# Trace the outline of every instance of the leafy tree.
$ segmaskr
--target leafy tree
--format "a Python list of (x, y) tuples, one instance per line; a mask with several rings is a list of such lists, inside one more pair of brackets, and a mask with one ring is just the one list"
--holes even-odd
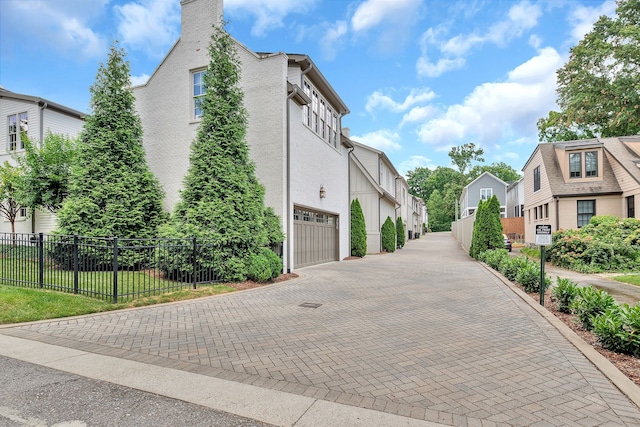
[(548, 117), (538, 121), (538, 127), (541, 140), (552, 141), (598, 136), (607, 137), (640, 134), (640, 74), (637, 69), (640, 64), (640, 32), (637, 27), (640, 20), (640, 0), (617, 0), (616, 17), (601, 16), (592, 29), (579, 43), (570, 50), (570, 57), (566, 64), (557, 71), (558, 83), (557, 89), (559, 112), (550, 112)]
[(519, 173), (509, 165), (503, 162), (496, 162), (489, 165), (477, 165), (471, 168), (467, 177), (469, 182), (473, 181), (483, 173), (488, 172), (506, 182), (511, 182), (518, 181), (521, 177)]
[(418, 167), (412, 171), (407, 171), (407, 181), (409, 188), (409, 193), (419, 197), (426, 201), (427, 201), (430, 195), (429, 186), (429, 177), (433, 174), (433, 170), (423, 167)]
[(410, 188), (410, 193), (422, 198), (427, 203), (432, 193), (436, 189), (443, 193), (447, 184), (460, 185), (461, 188), (468, 183), (464, 175), (452, 168), (439, 166), (433, 171), (426, 168), (418, 168), (408, 173), (408, 184)]
[(458, 167), (459, 172), (463, 175), (465, 175), (465, 171), (471, 166), (471, 162), (475, 160), (476, 161), (484, 162), (484, 158), (480, 157), (484, 154), (484, 150), (480, 147), (476, 147), (475, 143), (467, 143), (460, 146), (453, 147), (448, 154), (451, 159), (453, 164)]
[(441, 192), (437, 189), (433, 191), (427, 203), (427, 207), (429, 215), (429, 227), (431, 231), (437, 232), (450, 230), (453, 218), (448, 216), (443, 196)]
[(12, 235), (15, 231), (15, 221), (20, 209), (19, 196), (19, 188), (22, 170), (19, 167), (13, 166), (6, 161), (4, 163), (0, 168), (0, 214), (10, 222)]
[(45, 209), (54, 214), (60, 209), (69, 191), (69, 182), (73, 163), (77, 149), (77, 141), (61, 134), (55, 134), (48, 132), (40, 147), (24, 135), (23, 139), (25, 150), (24, 155), (16, 156), (16, 160), (23, 171), (20, 188), (23, 204), (33, 210), (37, 208)]
[(93, 114), (87, 117), (83, 132), (80, 137), (80, 145), (70, 177), (68, 197), (58, 212), (59, 226), (58, 232), (67, 235), (77, 234), (87, 236), (115, 236), (125, 238), (144, 238), (156, 236), (158, 226), (164, 221), (165, 215), (162, 210), (163, 193), (157, 180), (148, 168), (142, 143), (142, 129), (139, 117), (134, 108), (134, 98), (131, 87), (129, 63), (125, 61), (125, 52), (114, 43), (111, 47), (106, 64), (100, 64), (95, 83), (90, 89)]
[(397, 245), (400, 249), (404, 246), (405, 242), (405, 229), (402, 221), (402, 217), (398, 216), (396, 220), (396, 230), (397, 238), (396, 236), (397, 241)]
[(469, 255), (476, 258), (482, 253), (488, 250), (504, 248), (504, 241), (502, 235), (502, 227), (500, 219), (500, 204), (495, 194), (487, 201), (480, 201), (475, 216), (472, 238)]
[(394, 252), (396, 248), (396, 228), (392, 219), (388, 216), (381, 228), (382, 250), (388, 252)]
[(367, 237), (366, 226), (364, 217), (359, 200), (356, 198), (351, 203), (351, 256), (364, 257), (366, 253), (367, 245)]
[(264, 223), (264, 189), (255, 176), (255, 167), (249, 157), (249, 151), (246, 141), (247, 113), (243, 103), (244, 95), (240, 87), (240, 64), (234, 42), (222, 27), (214, 26), (209, 47), (209, 65), (204, 77), (206, 89), (202, 105), (203, 114), (196, 137), (191, 146), (190, 164), (181, 193), (181, 199), (176, 205), (169, 224), (162, 228), (162, 235), (169, 237), (197, 237), (208, 242), (208, 249), (201, 252), (196, 262), (198, 271), (190, 271), (191, 265), (166, 265), (168, 272), (185, 279), (192, 272), (199, 277), (209, 271), (214, 271), (225, 281), (240, 281), (246, 279), (246, 262), (268, 242)]

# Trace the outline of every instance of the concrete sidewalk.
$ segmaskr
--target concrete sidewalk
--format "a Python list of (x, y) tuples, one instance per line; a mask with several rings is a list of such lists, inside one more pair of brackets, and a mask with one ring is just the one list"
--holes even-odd
[(448, 233), (433, 233), (411, 242), (394, 254), (368, 256), (363, 259), (305, 268), (298, 279), (267, 287), (210, 298), (108, 313), (0, 328), (0, 354), (49, 367), (171, 397), (277, 425), (313, 426), (328, 425), (484, 425), (640, 425), (640, 410), (630, 399), (640, 402), (639, 389), (603, 358), (590, 357), (578, 341), (569, 341), (561, 326), (524, 294), (467, 256)]

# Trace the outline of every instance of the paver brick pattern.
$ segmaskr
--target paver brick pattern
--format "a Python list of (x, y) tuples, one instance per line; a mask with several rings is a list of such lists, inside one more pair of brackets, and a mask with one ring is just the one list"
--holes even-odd
[[(469, 258), (448, 233), (433, 233), (412, 241), (395, 254), (369, 255), (362, 259), (300, 269), (301, 279), (256, 289), (210, 298), (3, 329), (2, 333), (237, 381), (336, 402), (453, 425), (640, 425), (640, 411), (549, 323), (481, 265)], [(322, 304), (316, 308), (300, 307), (305, 303)]]

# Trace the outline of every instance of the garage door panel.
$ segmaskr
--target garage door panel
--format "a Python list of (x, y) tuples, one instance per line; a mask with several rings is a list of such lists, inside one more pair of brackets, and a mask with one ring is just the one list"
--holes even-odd
[(294, 212), (294, 267), (297, 268), (336, 260), (336, 230), (335, 228), (336, 220), (335, 216), (327, 213), (307, 210), (306, 209), (296, 208)]

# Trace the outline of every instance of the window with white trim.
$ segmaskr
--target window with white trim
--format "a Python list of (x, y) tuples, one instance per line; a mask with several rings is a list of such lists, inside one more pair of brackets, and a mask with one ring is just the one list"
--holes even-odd
[(492, 194), (493, 189), (491, 188), (481, 188), (480, 191), (480, 199), (483, 201), (485, 201), (492, 197), (493, 193)]
[(303, 81), (304, 91), (311, 99), (311, 105), (303, 107), (302, 119), (303, 123), (311, 129), (315, 133), (326, 142), (336, 148), (338, 147), (339, 119), (338, 115), (335, 110), (327, 100), (323, 98), (319, 92), (307, 80)]
[(590, 151), (585, 153), (585, 177), (598, 177), (598, 155), (597, 151)]
[(207, 70), (202, 70), (193, 72), (193, 76), (192, 80), (193, 84), (193, 99), (192, 103), (193, 109), (193, 118), (197, 119), (201, 118), (203, 113), (202, 108), (202, 104), (206, 90), (206, 85), (204, 79), (204, 75)]
[(579, 178), (583, 175), (581, 174), (582, 168), (581, 153), (569, 153), (570, 173), (570, 178)]
[(589, 224), (590, 220), (595, 214), (595, 200), (578, 200), (577, 203), (577, 227), (580, 228), (585, 225)]
[(28, 112), (22, 112), (22, 113), (10, 115), (8, 117), (8, 142), (7, 147), (9, 151), (24, 150), (24, 140), (21, 133), (27, 134), (28, 130)]
[[(311, 127), (311, 109), (308, 105), (304, 105), (303, 108), (303, 123), (309, 127)], [(305, 81), (303, 85), (304, 87), (304, 92), (310, 99), (311, 97), (311, 87), (308, 82)]]

